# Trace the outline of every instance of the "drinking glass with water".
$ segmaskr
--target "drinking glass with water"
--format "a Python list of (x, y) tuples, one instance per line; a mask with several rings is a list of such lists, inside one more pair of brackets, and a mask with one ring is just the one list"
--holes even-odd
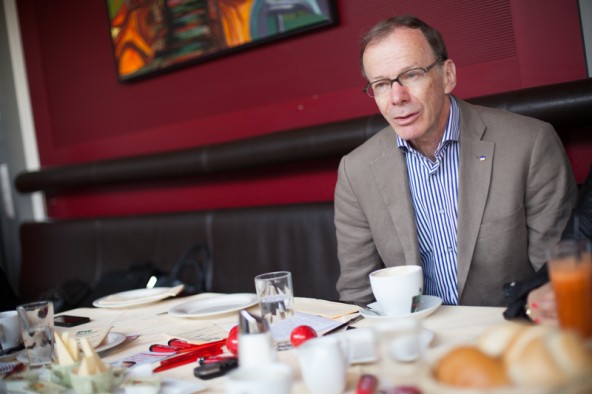
[(48, 365), (52, 363), (54, 345), (53, 336), (54, 318), (53, 305), (51, 301), (39, 301), (18, 306), (17, 309), (24, 344), (27, 357), (29, 361), (29, 366), (32, 367)]
[(294, 302), (293, 298), (292, 277), (290, 272), (286, 271), (278, 271), (259, 275), (255, 277), (255, 284), (262, 316), (269, 322), (276, 347), (279, 349), (290, 346), (289, 334), (290, 335), (294, 310), (293, 306)]

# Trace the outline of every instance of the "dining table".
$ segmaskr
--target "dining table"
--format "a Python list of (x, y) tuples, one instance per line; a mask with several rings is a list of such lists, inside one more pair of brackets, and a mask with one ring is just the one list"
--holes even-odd
[[(63, 314), (89, 317), (91, 322), (67, 330), (85, 330), (110, 328), (110, 334), (126, 335), (124, 341), (99, 353), (103, 361), (115, 365), (138, 354), (148, 352), (152, 344), (166, 344), (170, 338), (181, 338), (186, 340), (211, 341), (225, 338), (232, 327), (238, 324), (239, 312), (235, 310), (187, 317), (170, 312), (179, 309), (179, 305), (185, 305), (192, 302), (214, 302), (222, 295), (217, 293), (203, 293), (184, 297), (175, 297), (127, 307), (76, 308)], [(433, 333), (427, 353), (438, 354), (438, 350), (459, 344), (472, 342), (489, 327), (503, 323), (503, 308), (495, 307), (453, 306), (441, 305), (420, 319), (421, 328)], [(361, 307), (332, 301), (299, 297), (294, 298), (294, 311), (329, 318), (345, 324), (334, 332), (341, 336), (346, 331), (370, 331), (376, 324), (385, 322), (377, 318), (365, 318), (352, 320), (363, 312)], [(389, 373), (396, 385), (416, 387), (423, 393), (442, 391), (425, 383), (431, 380), (431, 363), (427, 355), (414, 362), (396, 364)], [(160, 377), (188, 384), (188, 392), (225, 393), (225, 376), (204, 380), (195, 377), (193, 372), (198, 362), (193, 362), (157, 373)], [(350, 364), (347, 370), (346, 393), (355, 393), (361, 376), (367, 374), (381, 376), (380, 360), (376, 358)], [(300, 372), (297, 349), (278, 351), (278, 361), (290, 366), (294, 373), (292, 394), (308, 393)], [(253, 303), (246, 309), (255, 314), (259, 314), (259, 304)]]

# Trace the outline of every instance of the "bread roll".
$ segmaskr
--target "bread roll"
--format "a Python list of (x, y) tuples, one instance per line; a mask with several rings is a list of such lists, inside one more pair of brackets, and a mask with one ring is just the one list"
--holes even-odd
[(577, 377), (587, 373), (592, 367), (592, 354), (586, 349), (583, 341), (575, 333), (557, 330), (552, 330), (541, 336), (531, 336), (524, 339), (516, 346), (508, 351), (512, 356), (505, 359), (507, 371), (513, 382), (520, 385), (531, 386), (550, 387), (564, 384)]
[(559, 368), (553, 357), (549, 352), (546, 346), (544, 337), (538, 337), (533, 339), (521, 347), (520, 351), (512, 361), (506, 364), (509, 375), (513, 382), (520, 385), (548, 387), (559, 385), (565, 380), (565, 375)]
[(478, 339), (478, 348), (490, 356), (495, 357), (501, 357), (509, 346), (522, 331), (528, 329), (529, 326), (525, 324), (510, 322), (508, 322), (503, 324), (491, 327), (484, 332)]
[(547, 344), (549, 351), (553, 354), (558, 365), (568, 378), (573, 377), (578, 374), (588, 372), (592, 369), (592, 353), (590, 350), (578, 335), (570, 331), (557, 331), (547, 339)]
[(533, 340), (549, 335), (552, 331), (552, 329), (546, 326), (536, 325), (532, 325), (517, 333), (506, 347), (503, 355), (504, 363), (508, 366), (517, 362), (526, 347)]
[(470, 388), (493, 388), (503, 386), (509, 384), (509, 380), (501, 361), (484, 353), (475, 346), (460, 346), (452, 350), (442, 357), (438, 362), (435, 369), (435, 373), (436, 379), (442, 383), (457, 387)]
[(592, 354), (581, 337), (574, 333), (546, 326), (536, 325), (528, 325), (508, 322), (488, 329), (477, 339), (478, 347), (487, 354), (494, 356), (501, 356), (505, 368), (512, 382), (517, 385), (531, 387), (553, 387), (566, 384), (578, 377), (585, 376), (586, 372), (592, 370)]

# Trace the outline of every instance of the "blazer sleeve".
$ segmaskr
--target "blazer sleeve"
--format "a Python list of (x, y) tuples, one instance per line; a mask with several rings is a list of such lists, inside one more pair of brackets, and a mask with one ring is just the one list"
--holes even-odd
[(350, 181), (348, 171), (348, 155), (341, 159), (338, 171), (338, 178), (335, 190), (335, 222), (338, 245), (338, 256), (341, 270), (337, 285), (340, 301), (361, 304), (366, 304), (374, 300), (368, 278), (369, 273), (384, 266), (374, 243), (369, 223), (356, 195), (355, 189)]
[(592, 165), (591, 165), (586, 179), (580, 191), (575, 210), (572, 213), (569, 221), (562, 235), (562, 239), (578, 238), (585, 237), (592, 240)]
[(528, 251), (529, 259), (535, 270), (539, 270), (547, 260), (547, 252), (548, 248), (558, 242), (568, 220), (577, 197), (577, 189), (572, 169), (562, 144), (551, 124), (544, 123), (542, 129), (536, 136), (532, 149), (528, 171), (525, 200), (526, 216), (528, 231)]

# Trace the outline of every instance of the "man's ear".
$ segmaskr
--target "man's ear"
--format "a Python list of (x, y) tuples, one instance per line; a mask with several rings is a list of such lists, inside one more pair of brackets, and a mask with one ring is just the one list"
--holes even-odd
[(443, 64), (444, 78), (444, 82), (445, 94), (450, 94), (453, 90), (456, 85), (456, 68), (454, 63), (451, 59), (447, 59)]

